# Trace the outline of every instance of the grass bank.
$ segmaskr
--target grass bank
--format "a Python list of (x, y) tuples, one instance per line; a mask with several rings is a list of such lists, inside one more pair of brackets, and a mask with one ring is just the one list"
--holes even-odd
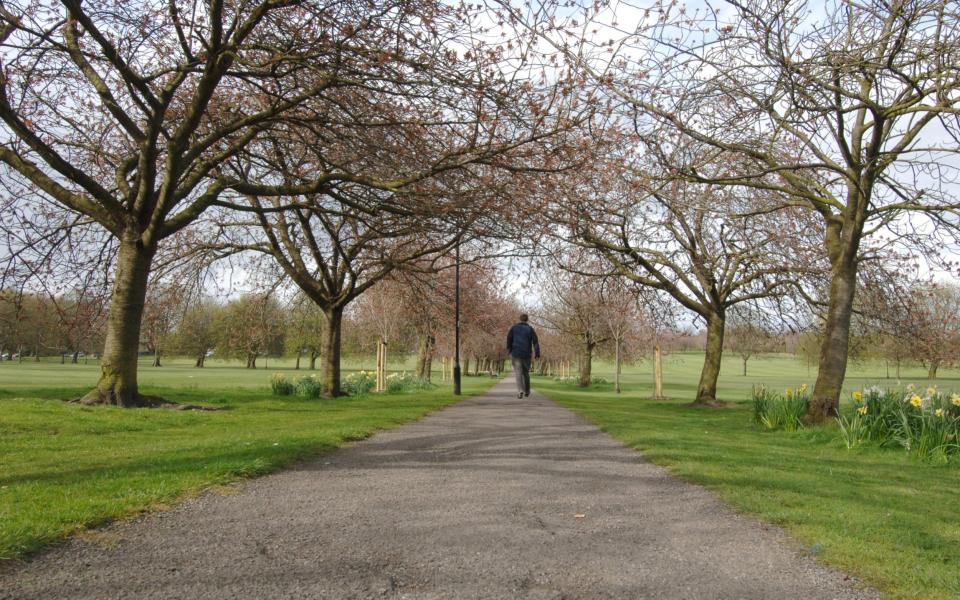
[[(84, 527), (165, 505), (208, 487), (267, 472), (380, 430), (405, 423), (458, 400), (447, 386), (414, 394), (376, 395), (330, 400), (309, 400), (269, 395), (269, 370), (252, 371), (224, 365), (195, 370), (184, 363), (158, 369), (142, 368), (143, 391), (179, 402), (216, 405), (224, 409), (217, 412), (183, 412), (163, 410), (87, 407), (63, 403), (59, 400), (79, 396), (96, 381), (97, 368), (93, 365), (7, 363), (0, 365), (0, 559), (18, 558)], [(480, 393), (494, 383), (490, 378), (469, 377), (464, 380), (464, 395)]]
[[(937, 466), (918, 461), (901, 450), (862, 448), (849, 451), (840, 444), (834, 427), (808, 429), (795, 433), (765, 432), (754, 426), (746, 400), (751, 384), (761, 382), (778, 387), (813, 381), (799, 364), (780, 357), (767, 357), (767, 370), (751, 361), (753, 376), (744, 378), (735, 363), (720, 379), (720, 397), (738, 402), (728, 409), (697, 409), (686, 406), (693, 398), (699, 364), (694, 357), (675, 356), (665, 365), (668, 401), (652, 401), (647, 366), (628, 369), (624, 379), (624, 393), (617, 396), (608, 384), (585, 391), (544, 378), (535, 378), (535, 388), (598, 424), (601, 428), (682, 477), (709, 488), (738, 509), (784, 527), (818, 560), (855, 574), (893, 598), (960, 598), (960, 505), (957, 500), (960, 478), (960, 465)], [(865, 384), (889, 385), (882, 365), (858, 365), (852, 370), (849, 388)], [(942, 388), (960, 391), (954, 370), (937, 382)], [(904, 382), (913, 381), (927, 385), (917, 372), (905, 372)], [(598, 375), (610, 377), (609, 371), (601, 364)]]

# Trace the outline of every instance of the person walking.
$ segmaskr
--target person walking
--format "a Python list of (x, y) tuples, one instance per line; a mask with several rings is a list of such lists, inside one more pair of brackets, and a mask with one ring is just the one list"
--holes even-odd
[(530, 397), (530, 379), (531, 357), (540, 359), (540, 348), (537, 335), (534, 329), (528, 322), (529, 316), (525, 313), (519, 315), (519, 322), (512, 326), (508, 332), (506, 345), (511, 358), (518, 391), (517, 398)]

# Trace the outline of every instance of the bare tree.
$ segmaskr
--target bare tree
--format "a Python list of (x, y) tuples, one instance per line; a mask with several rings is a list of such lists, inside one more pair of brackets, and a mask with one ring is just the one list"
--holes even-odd
[(551, 328), (577, 341), (577, 355), (579, 367), (578, 382), (579, 387), (589, 387), (592, 382), (592, 362), (596, 348), (610, 338), (610, 331), (603, 315), (613, 308), (607, 307), (592, 277), (555, 269), (546, 276), (543, 287), (545, 294), (539, 318)]
[(321, 356), (326, 336), (326, 321), (323, 313), (315, 303), (303, 294), (298, 294), (292, 301), (287, 316), (287, 331), (284, 339), (287, 352), (292, 352), (296, 357), (295, 368), (299, 369), (302, 355), (306, 353), (309, 359), (309, 370), (316, 370), (316, 360)]
[[(960, 81), (953, 66), (960, 63), (960, 11), (955, 3), (929, 0), (880, 1), (833, 0), (814, 10), (797, 0), (728, 2), (728, 11), (692, 14), (668, 4), (654, 7), (655, 15), (623, 34), (609, 27), (604, 5), (593, 5), (585, 15), (540, 11), (560, 18), (549, 27), (530, 25), (564, 54), (572, 67), (604, 87), (629, 121), (629, 134), (670, 167), (669, 178), (774, 191), (784, 199), (778, 207), (763, 206), (744, 214), (800, 207), (820, 218), (823, 250), (831, 265), (818, 375), (807, 419), (817, 422), (836, 414), (847, 362), (858, 267), (873, 234), (881, 232), (930, 252), (937, 242), (927, 236), (933, 229), (955, 235), (958, 204), (949, 187), (957, 181), (956, 159), (960, 141)], [(700, 163), (676, 162), (674, 149), (696, 143), (713, 149)], [(563, 34), (569, 30), (586, 31), (596, 26), (617, 36), (609, 45), (602, 34), (571, 45)]]
[(178, 324), (174, 343), (174, 347), (178, 353), (194, 358), (196, 368), (203, 368), (208, 355), (217, 345), (214, 328), (218, 317), (218, 312), (222, 309), (220, 305), (208, 299), (202, 299), (191, 306), (187, 308)]
[(778, 340), (767, 328), (762, 317), (753, 310), (748, 309), (735, 311), (728, 322), (728, 331), (725, 337), (725, 346), (727, 350), (732, 352), (739, 356), (742, 362), (743, 370), (743, 376), (747, 377), (748, 361), (755, 356), (762, 353), (776, 351), (780, 346)]
[[(0, 120), (3, 124), (0, 155), (7, 187), (19, 187), (13, 198), (35, 188), (50, 201), (107, 230), (118, 246), (112, 297), (99, 383), (83, 400), (127, 406), (156, 404), (156, 400), (138, 395), (137, 354), (148, 277), (163, 241), (192, 225), (211, 207), (232, 205), (229, 189), (242, 194), (277, 195), (321, 192), (339, 181), (361, 181), (374, 187), (397, 189), (424, 173), (391, 173), (389, 179), (351, 172), (349, 163), (328, 160), (324, 167), (284, 186), (274, 179), (252, 180), (235, 177), (223, 166), (270, 132), (328, 122), (326, 107), (340, 106), (348, 116), (351, 110), (349, 90), (400, 90), (409, 105), (442, 91), (481, 106), (455, 150), (445, 157), (441, 168), (454, 168), (476, 157), (463, 155), (464, 148), (482, 148), (476, 155), (492, 163), (495, 159), (485, 144), (510, 109), (510, 91), (499, 87), (490, 65), (503, 59), (503, 54), (473, 45), (476, 9), (424, 0), (325, 3), (308, 0), (260, 0), (244, 3), (192, 3), (181, 0), (127, 4), (110, 11), (74, 0), (53, 4), (30, 0), (0, 7)], [(423, 118), (457, 119), (434, 106)], [(327, 139), (350, 128), (336, 117)], [(531, 89), (528, 96), (541, 108), (551, 101)], [(465, 80), (473, 85), (468, 92), (456, 84)], [(475, 52), (457, 58), (465, 45)]]
[(565, 267), (584, 273), (617, 274), (643, 286), (665, 292), (686, 309), (695, 313), (706, 322), (706, 347), (704, 363), (694, 403), (706, 405), (717, 404), (716, 389), (722, 358), (725, 327), (728, 310), (738, 304), (785, 293), (793, 280), (793, 257), (780, 241), (778, 230), (789, 215), (777, 212), (748, 219), (738, 217), (738, 210), (763, 201), (724, 186), (672, 182), (665, 186), (649, 185), (646, 180), (601, 169), (588, 184), (573, 185), (555, 212), (556, 220), (564, 225), (561, 235), (602, 258), (602, 264), (584, 263), (575, 254), (565, 253)]

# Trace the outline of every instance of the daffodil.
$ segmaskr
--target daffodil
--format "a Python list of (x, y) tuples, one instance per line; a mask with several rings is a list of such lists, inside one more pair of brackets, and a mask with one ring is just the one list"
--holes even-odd
[(935, 411), (935, 416), (938, 417), (944, 417), (946, 414), (945, 410), (941, 408), (940, 408)]
[(915, 407), (921, 407), (923, 402), (922, 398), (921, 397), (917, 395), (913, 395), (910, 399), (910, 404)]
[(861, 415), (866, 415), (868, 411), (868, 407), (869, 406), (865, 405), (857, 409), (857, 412)]
[(805, 384), (801, 384), (799, 388), (799, 392), (801, 393), (805, 392), (808, 388), (807, 384), (803, 383)]
[(951, 403), (955, 406), (956, 406), (960, 407), (960, 395), (954, 394), (951, 398)]
[(852, 394), (853, 400), (859, 403), (862, 399), (862, 392), (860, 391), (854, 391)]
[(937, 391), (935, 387), (928, 387), (926, 391), (926, 395), (929, 397), (932, 397), (936, 395)]
[(788, 398), (792, 398), (792, 397), (794, 394), (794, 389), (792, 388), (786, 388), (785, 392), (787, 397)]

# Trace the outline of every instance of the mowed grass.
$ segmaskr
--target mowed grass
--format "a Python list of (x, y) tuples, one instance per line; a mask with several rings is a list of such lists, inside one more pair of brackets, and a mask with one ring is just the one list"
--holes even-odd
[[(853, 573), (891, 598), (960, 598), (960, 464), (938, 466), (921, 462), (901, 450), (868, 448), (849, 451), (838, 442), (836, 427), (809, 428), (796, 433), (766, 432), (753, 425), (747, 400), (751, 384), (762, 383), (778, 388), (813, 382), (803, 365), (791, 357), (773, 356), (750, 362), (750, 377), (743, 377), (739, 362), (727, 359), (721, 377), (718, 397), (737, 403), (726, 409), (700, 409), (687, 406), (694, 396), (702, 354), (668, 356), (664, 363), (666, 401), (651, 401), (652, 383), (649, 364), (629, 368), (624, 378), (624, 393), (617, 397), (609, 384), (585, 391), (544, 378), (535, 378), (534, 387), (597, 424), (603, 429), (683, 478), (703, 485), (737, 508), (788, 529), (804, 550), (825, 563)], [(895, 385), (897, 381), (885, 379), (885, 365), (852, 365), (847, 387), (851, 391), (863, 385)], [(948, 369), (935, 383), (942, 388), (960, 391), (958, 371)], [(902, 384), (928, 385), (923, 369), (904, 370)], [(595, 374), (612, 379), (610, 367), (600, 364)], [(762, 571), (748, 576), (766, 577)]]
[[(216, 412), (200, 412), (79, 406), (59, 401), (79, 396), (95, 383), (97, 365), (61, 365), (55, 362), (0, 363), (0, 559), (20, 558), (48, 543), (87, 526), (163, 506), (208, 487), (267, 472), (309, 456), (367, 436), (376, 430), (400, 425), (458, 400), (447, 383), (427, 392), (318, 400), (271, 396), (268, 377), (279, 369), (250, 371), (236, 366), (215, 363), (197, 370), (187, 361), (169, 361), (166, 367), (152, 368), (144, 359), (140, 379), (143, 391), (183, 403), (210, 404), (224, 409)], [(464, 396), (482, 392), (494, 382), (489, 377), (467, 377), (463, 384)]]

